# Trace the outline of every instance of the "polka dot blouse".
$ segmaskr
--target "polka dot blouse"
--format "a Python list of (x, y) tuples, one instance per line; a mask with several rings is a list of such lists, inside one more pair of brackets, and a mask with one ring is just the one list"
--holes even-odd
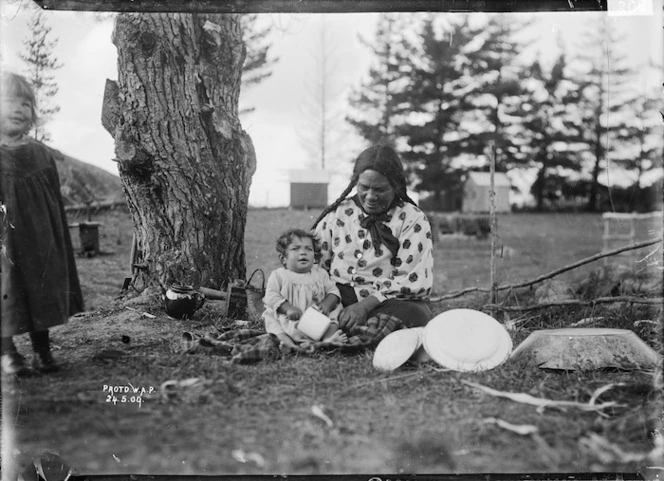
[(383, 243), (376, 252), (369, 232), (360, 226), (360, 221), (367, 215), (350, 199), (342, 202), (335, 211), (327, 214), (317, 225), (316, 232), (321, 242), (322, 253), (321, 266), (328, 270), (333, 281), (344, 284), (349, 284), (354, 288), (359, 301), (373, 294), (380, 302), (390, 298), (405, 299), (427, 299), (430, 295), (433, 282), (433, 250), (430, 225), (426, 216), (418, 207), (406, 202), (389, 210), (388, 214), (389, 220), (385, 223), (400, 242), (399, 248), (395, 259)]

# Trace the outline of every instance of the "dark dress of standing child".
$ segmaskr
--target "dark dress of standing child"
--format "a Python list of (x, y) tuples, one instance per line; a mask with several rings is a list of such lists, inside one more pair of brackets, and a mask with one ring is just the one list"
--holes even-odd
[[(57, 371), (59, 367), (51, 354), (48, 328), (65, 323), (71, 315), (83, 310), (83, 301), (54, 158), (49, 149), (27, 135), (37, 118), (35, 96), (29, 83), (21, 76), (6, 71), (1, 74), (0, 93), (0, 255), (1, 280), (0, 291), (1, 362), (3, 374), (24, 375)], [(26, 365), (25, 358), (18, 352), (12, 336), (29, 333), (34, 353), (31, 369)]]

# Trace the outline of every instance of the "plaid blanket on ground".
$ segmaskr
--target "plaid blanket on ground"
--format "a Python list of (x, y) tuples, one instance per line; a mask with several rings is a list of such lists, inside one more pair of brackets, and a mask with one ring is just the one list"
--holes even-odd
[[(182, 347), (182, 353), (191, 354), (202, 353), (227, 357), (231, 363), (239, 364), (250, 363), (265, 360), (269, 361), (277, 359), (288, 353), (288, 349), (284, 349), (276, 335), (253, 329), (238, 329), (218, 334), (208, 333), (202, 337), (189, 332), (184, 332), (181, 337)], [(345, 343), (332, 343), (317, 341), (307, 341), (299, 345), (304, 353), (313, 353), (319, 350), (337, 350), (341, 352), (356, 352), (375, 346), (390, 333), (404, 327), (403, 323), (398, 318), (384, 314), (380, 314), (367, 320), (366, 324), (359, 326), (355, 326), (346, 332), (349, 340)]]

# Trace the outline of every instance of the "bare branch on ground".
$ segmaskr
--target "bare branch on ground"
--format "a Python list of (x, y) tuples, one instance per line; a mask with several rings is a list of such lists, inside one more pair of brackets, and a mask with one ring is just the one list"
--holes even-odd
[[(496, 287), (497, 291), (527, 287), (554, 277), (565, 272), (605, 257), (616, 255), (625, 251), (638, 249), (662, 242), (662, 237), (642, 242), (622, 247), (606, 252), (602, 252), (558, 269), (549, 273), (538, 277), (532, 280), (514, 284), (500, 286)], [(459, 297), (472, 292), (481, 292), (490, 293), (491, 289), (476, 287), (464, 289), (458, 292), (431, 298), (429, 302), (438, 302)]]

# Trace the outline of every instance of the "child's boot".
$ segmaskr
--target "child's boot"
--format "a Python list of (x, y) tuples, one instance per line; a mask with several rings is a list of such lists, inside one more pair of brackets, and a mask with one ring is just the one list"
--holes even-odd
[(11, 337), (1, 337), (1, 367), (3, 375), (9, 375), (24, 376), (32, 374), (32, 373), (25, 363), (25, 359), (17, 350)]
[(37, 371), (43, 373), (49, 373), (58, 371), (59, 367), (52, 355), (50, 348), (49, 330), (43, 331), (30, 333), (34, 353), (32, 361), (32, 367)]
[(30, 370), (25, 363), (25, 359), (22, 355), (17, 352), (9, 353), (1, 355), (2, 373), (6, 375), (27, 376), (33, 374)]
[(60, 368), (53, 357), (51, 352), (50, 351), (43, 351), (35, 352), (32, 361), (32, 365), (33, 369), (37, 371), (42, 373), (46, 373), (57, 372)]

